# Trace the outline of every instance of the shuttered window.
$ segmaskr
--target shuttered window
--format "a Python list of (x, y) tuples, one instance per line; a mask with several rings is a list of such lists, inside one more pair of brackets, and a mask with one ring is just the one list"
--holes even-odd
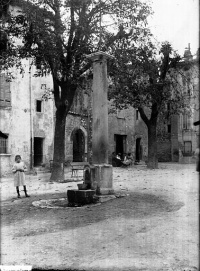
[(0, 154), (6, 154), (7, 152), (7, 147), (8, 139), (0, 136)]
[(192, 142), (190, 141), (185, 141), (184, 144), (184, 153), (187, 154), (192, 152)]
[(183, 129), (191, 129), (191, 120), (189, 115), (185, 113), (183, 116)]
[(5, 107), (11, 106), (11, 97), (10, 86), (10, 82), (6, 81), (6, 76), (4, 74), (0, 73), (0, 106)]

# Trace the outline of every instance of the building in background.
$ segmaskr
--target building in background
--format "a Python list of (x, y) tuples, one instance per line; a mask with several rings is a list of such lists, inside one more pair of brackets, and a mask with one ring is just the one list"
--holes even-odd
[[(30, 68), (29, 61), (24, 61), (25, 69), (23, 75), (16, 71), (14, 80), (8, 81), (5, 73), (1, 72), (0, 79), (0, 116), (1, 120), (0, 125), (0, 153), (1, 175), (10, 172), (16, 154), (20, 154), (30, 169), (43, 166), (49, 169), (49, 164), (53, 157), (54, 125), (55, 117), (55, 110), (53, 96), (49, 99), (42, 99), (43, 95), (53, 86), (51, 75), (46, 75), (35, 77), (34, 75), (37, 70), (35, 66)], [(160, 162), (167, 162), (171, 161), (182, 162), (191, 162), (195, 150), (199, 144), (199, 127), (192, 124), (199, 119), (199, 82), (198, 59), (193, 59), (189, 58), (190, 64), (189, 69), (183, 70), (187, 77), (191, 78), (194, 92), (198, 94), (191, 101), (191, 113), (185, 112), (184, 114), (171, 116), (167, 121), (158, 128), (158, 158)], [(147, 129), (145, 123), (143, 122), (137, 109), (131, 108), (113, 112), (111, 103), (110, 102), (108, 119), (109, 123), (109, 160), (111, 164), (113, 152), (121, 154), (122, 158), (130, 151), (135, 161), (146, 161), (148, 154), (148, 142)], [(92, 107), (90, 82), (86, 88), (78, 90), (74, 100), (73, 105), (66, 119), (65, 150), (65, 161), (67, 165), (69, 161), (91, 161), (92, 123), (92, 118), (91, 111)], [(182, 80), (183, 90), (187, 96), (188, 81)]]
[[(199, 57), (198, 52), (194, 59), (191, 54), (190, 49), (190, 45), (186, 49), (184, 55), (183, 62), (179, 65), (180, 73), (179, 78), (177, 78), (178, 81), (185, 96), (186, 95), (190, 95), (191, 90), (194, 94), (190, 101), (190, 111), (186, 110), (182, 114), (178, 115), (173, 115), (167, 120), (159, 126), (158, 131), (158, 157), (159, 161), (165, 162), (169, 161), (186, 163), (194, 161), (194, 153), (196, 149), (199, 144), (199, 126), (194, 126), (193, 123), (199, 119)], [(167, 105), (169, 110), (170, 105)]]
[[(15, 155), (20, 154), (27, 165), (30, 169), (42, 166), (49, 167), (49, 161), (53, 159), (53, 147), (54, 131), (55, 111), (53, 99), (44, 100), (42, 98), (46, 91), (52, 88), (52, 79), (50, 75), (46, 75), (34, 77), (38, 67), (31, 67), (29, 61), (23, 60), (23, 64), (25, 68), (23, 74), (13, 68), (14, 78), (9, 82), (6, 73), (0, 71), (0, 115), (1, 119), (0, 126), (0, 156), (1, 174), (5, 174), (11, 171), (12, 164), (13, 164)], [(72, 107), (66, 119), (65, 150), (66, 163), (69, 161), (90, 161), (91, 157), (91, 143), (92, 137), (91, 124), (92, 120), (91, 111), (92, 106), (91, 99), (91, 90), (90, 86), (86, 91), (79, 89), (76, 96)], [(109, 156), (111, 161), (112, 152), (121, 153), (122, 158), (128, 152), (135, 152), (135, 123), (134, 110), (131, 109), (113, 114), (109, 113)], [(16, 15), (29, 2), (23, 1), (13, 0), (6, 3), (0, 13), (1, 18), (7, 17), (8, 11)], [(1, 49), (6, 50), (6, 46), (7, 38), (1, 30), (0, 32), (0, 46), (5, 46)], [(21, 41), (16, 39), (16, 43)]]
[(13, 164), (15, 155), (19, 154), (30, 169), (46, 163), (52, 158), (53, 146), (54, 113), (54, 103), (52, 99), (44, 100), (42, 99), (42, 95), (46, 92), (48, 88), (52, 87), (51, 76), (34, 77), (34, 68), (30, 68), (28, 61), (24, 61), (25, 70), (23, 74), (21, 74), (16, 71), (14, 73), (15, 78), (10, 81), (5, 72), (1, 72), (0, 77), (0, 130), (2, 133), (7, 135), (7, 139), (0, 135), (0, 156), (1, 174), (5, 174), (11, 171), (12, 164)]
[[(26, 164), (30, 170), (39, 167), (49, 168), (50, 162), (53, 158), (54, 127), (55, 119), (55, 109), (53, 96), (47, 99), (42, 98), (49, 89), (52, 89), (53, 83), (50, 75), (34, 76), (37, 71), (36, 67), (30, 67), (29, 61), (24, 61), (24, 73), (20, 74), (17, 70), (13, 69), (14, 73), (14, 79), (10, 80), (3, 71), (0, 75), (0, 116), (1, 120), (0, 125), (0, 156), (1, 174), (5, 174), (10, 173), (14, 159), (17, 154), (21, 155)], [(92, 148), (91, 144), (92, 140), (92, 118), (91, 111), (92, 107), (91, 96), (91, 90), (89, 86), (86, 90), (79, 89), (73, 103), (73, 105), (66, 119), (65, 150), (65, 160), (66, 164), (70, 161), (90, 161), (92, 154), (91, 152)], [(109, 114), (109, 160), (111, 164), (112, 152), (120, 153), (123, 158), (126, 153), (130, 152), (135, 155), (137, 137), (135, 133), (136, 117), (134, 108), (121, 111)]]
[[(54, 125), (55, 119), (55, 110), (53, 97), (50, 99), (42, 99), (43, 95), (53, 86), (51, 75), (34, 76), (38, 67), (31, 67), (30, 60), (23, 60), (24, 70), (22, 74), (13, 68), (14, 78), (10, 81), (5, 72), (0, 71), (0, 160), (1, 174), (10, 173), (15, 155), (20, 154), (30, 170), (41, 166), (49, 168), (49, 163), (53, 158)], [(191, 101), (192, 114), (186, 112), (182, 115), (170, 117), (158, 132), (158, 161), (189, 161), (199, 143), (199, 127), (192, 126), (194, 121), (199, 120), (199, 57), (193, 59), (189, 47), (185, 52), (185, 62), (190, 63), (189, 68), (185, 70), (185, 65), (183, 65), (182, 70), (186, 77), (190, 79), (194, 87), (193, 91), (198, 93), (197, 97)], [(112, 111), (112, 104), (110, 103), (108, 120), (109, 124), (109, 160), (111, 164), (112, 153), (120, 153), (122, 158), (130, 151), (135, 161), (143, 161), (147, 159), (148, 153), (148, 144), (147, 129), (145, 123), (143, 122), (137, 109), (131, 108), (115, 112)], [(65, 147), (65, 160), (66, 164), (70, 161), (90, 161), (92, 154), (92, 148), (91, 144), (92, 140), (92, 120), (91, 109), (92, 107), (90, 82), (88, 82), (87, 88), (78, 90), (71, 109), (66, 118)], [(5, 42), (6, 38), (0, 30), (0, 45), (6, 47)], [(184, 81), (182, 77), (182, 85), (186, 95), (188, 90), (188, 81)], [(18, 5), (23, 2), (17, 1), (12, 2)], [(0, 16), (4, 16), (5, 10)]]
[[(70, 110), (66, 120), (66, 134), (65, 138), (66, 146), (65, 156), (66, 162), (71, 161), (91, 161), (92, 151), (92, 108), (91, 89), (90, 82), (85, 90), (79, 89), (75, 97), (71, 110)], [(112, 152), (120, 153), (122, 158), (130, 151), (133, 155), (135, 152), (135, 110), (132, 108), (115, 112), (112, 111), (111, 103), (109, 103), (108, 127), (109, 137), (109, 148), (108, 152), (109, 156), (109, 161), (111, 164), (112, 158)]]

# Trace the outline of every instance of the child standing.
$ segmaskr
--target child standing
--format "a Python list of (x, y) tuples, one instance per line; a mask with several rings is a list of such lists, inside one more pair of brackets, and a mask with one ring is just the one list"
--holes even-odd
[(27, 193), (25, 179), (25, 175), (24, 171), (26, 170), (26, 167), (23, 161), (21, 161), (21, 157), (20, 155), (16, 155), (15, 158), (15, 164), (13, 166), (12, 171), (14, 174), (14, 186), (16, 187), (17, 195), (18, 193), (18, 198), (21, 198), (19, 191), (19, 186), (23, 185), (24, 187), (25, 196), (28, 197), (30, 197)]

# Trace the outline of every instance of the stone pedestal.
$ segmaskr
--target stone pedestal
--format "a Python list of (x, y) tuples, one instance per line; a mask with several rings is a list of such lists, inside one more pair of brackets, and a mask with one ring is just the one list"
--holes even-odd
[(92, 118), (93, 116), (92, 125), (92, 162), (94, 166), (91, 171), (91, 181), (96, 188), (98, 193), (103, 194), (101, 193), (107, 194), (111, 193), (112, 189), (112, 166), (108, 164), (108, 148), (109, 144), (108, 135), (108, 117), (107, 86), (107, 59), (114, 58), (109, 55), (103, 52), (97, 52), (86, 57), (92, 60), (93, 64), (93, 83), (92, 90), (93, 88), (92, 99)]
[(93, 165), (91, 168), (91, 189), (97, 190), (96, 191), (96, 193), (99, 195), (113, 194), (114, 193), (113, 186), (113, 170), (111, 165), (107, 164), (102, 164), (98, 165)]
[(67, 195), (69, 206), (73, 206), (77, 204), (79, 205), (83, 205), (93, 203), (97, 202), (96, 201), (95, 197), (96, 191), (94, 190), (68, 190), (67, 193)]

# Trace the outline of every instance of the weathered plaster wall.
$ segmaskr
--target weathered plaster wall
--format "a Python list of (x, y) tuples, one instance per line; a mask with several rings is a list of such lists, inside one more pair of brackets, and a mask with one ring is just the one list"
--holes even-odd
[[(85, 95), (83, 91), (80, 90), (77, 96), (74, 101), (74, 103), (66, 119), (66, 135), (65, 140), (66, 144), (65, 153), (65, 161), (72, 161), (73, 157), (73, 145), (72, 132), (76, 129), (81, 129), (84, 134), (86, 140), (85, 141), (86, 146), (85, 147), (85, 159), (90, 160), (91, 156), (91, 136), (92, 138), (91, 131), (92, 124), (91, 111), (91, 98), (89, 94)], [(126, 148), (127, 152), (131, 152), (135, 156), (135, 139), (136, 141), (135, 132), (135, 112), (133, 108), (121, 111), (117, 114), (108, 114), (108, 123), (109, 145), (109, 151), (108, 149), (109, 157), (109, 162), (111, 162), (111, 156), (113, 151), (114, 153), (116, 144), (113, 136), (116, 134), (121, 135), (127, 135)]]
[[(9, 135), (8, 142), (8, 152), (10, 155), (9, 163), (3, 162), (2, 159), (6, 160), (2, 156), (1, 162), (5, 165), (1, 170), (3, 174), (11, 171), (11, 165), (13, 164), (15, 155), (20, 154), (25, 161), (29, 161), (30, 138), (29, 140), (30, 120), (29, 122), (30, 117), (29, 100), (28, 77), (23, 77), (19, 75), (19, 77), (12, 80), (10, 84), (11, 94), (11, 107), (6, 108), (2, 107), (0, 108), (1, 119), (0, 128), (2, 132)], [(17, 72), (15, 72), (15, 76), (18, 76)]]
[[(11, 115), (12, 117), (12, 111), (10, 107), (4, 109), (0, 108), (0, 130), (4, 133), (8, 135), (11, 129), (12, 121)], [(1, 174), (5, 174), (6, 173), (11, 172), (11, 167), (13, 158), (11, 155), (12, 152), (11, 151), (12, 142), (9, 136), (8, 141), (8, 150), (7, 154), (0, 154), (0, 168)]]
[[(54, 122), (53, 119), (54, 113), (53, 100), (43, 101), (43, 112), (40, 116), (36, 113), (35, 100), (37, 99), (41, 99), (44, 90), (41, 89), (41, 84), (46, 84), (47, 87), (52, 87), (52, 81), (50, 76), (46, 77), (33, 77), (34, 72), (33, 68), (30, 75), (29, 70), (29, 61), (24, 61), (25, 72), (21, 74), (16, 70), (13, 69), (15, 77), (10, 84), (11, 94), (11, 107), (0, 107), (0, 116), (1, 120), (0, 125), (0, 131), (9, 135), (8, 140), (8, 155), (0, 155), (1, 159), (1, 174), (5, 174), (11, 172), (11, 168), (14, 161), (15, 155), (20, 154), (29, 168), (30, 163), (31, 143), (31, 115), (33, 119), (33, 136), (40, 136), (44, 138), (44, 162), (48, 161), (52, 157), (53, 131)], [(30, 97), (32, 101), (30, 102)]]
[(134, 157), (135, 149), (135, 117), (134, 110), (135, 109), (132, 108), (124, 110), (118, 112), (118, 114), (109, 114), (108, 118), (108, 122), (109, 142), (109, 160), (111, 163), (111, 159), (112, 153), (116, 151), (115, 150), (116, 143), (114, 139), (114, 135), (116, 134), (121, 135), (126, 135), (126, 153), (131, 152)]
[[(146, 124), (144, 123), (140, 116), (140, 114), (137, 121), (136, 119), (135, 139), (135, 144), (137, 138), (141, 138), (141, 142), (140, 143), (142, 147), (142, 160), (146, 161), (148, 156), (148, 133)], [(136, 149), (136, 144), (135, 146), (135, 151)]]
[(43, 100), (42, 101), (42, 112), (36, 112), (36, 100), (41, 100), (42, 95), (45, 91), (45, 89), (52, 88), (52, 79), (50, 75), (49, 76), (39, 77), (33, 77), (32, 80), (32, 93), (34, 94), (32, 98), (33, 116), (33, 136), (35, 137), (39, 137), (43, 138), (44, 142), (43, 147), (43, 161), (46, 166), (50, 165), (49, 164), (49, 160), (53, 160), (53, 147), (54, 125), (54, 118), (55, 112), (53, 96), (51, 99)]

